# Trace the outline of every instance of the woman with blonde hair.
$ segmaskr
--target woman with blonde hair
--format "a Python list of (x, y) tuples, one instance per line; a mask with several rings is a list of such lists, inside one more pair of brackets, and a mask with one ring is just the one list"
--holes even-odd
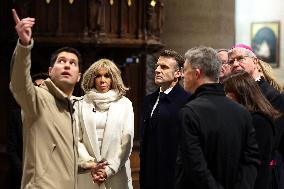
[(78, 189), (132, 189), (132, 183), (130, 165), (129, 159), (133, 145), (134, 127), (134, 117), (132, 104), (130, 100), (124, 96), (128, 89), (124, 84), (121, 77), (121, 73), (117, 66), (111, 61), (107, 59), (101, 59), (91, 65), (84, 74), (81, 86), (85, 93), (82, 100), (76, 104), (75, 109), (77, 113), (77, 117), (79, 132), (79, 141), (78, 145), (79, 161)]
[(273, 70), (271, 66), (267, 63), (261, 60), (259, 60), (258, 63), (258, 69), (260, 73), (270, 85), (274, 87), (275, 89), (281, 93), (283, 92), (283, 87), (276, 79), (273, 73)]

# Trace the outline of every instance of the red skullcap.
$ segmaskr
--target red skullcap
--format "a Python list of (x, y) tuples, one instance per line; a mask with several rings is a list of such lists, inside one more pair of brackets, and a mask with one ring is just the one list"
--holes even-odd
[(232, 47), (232, 49), (235, 48), (243, 48), (251, 51), (252, 53), (253, 51), (253, 49), (251, 47), (241, 43), (239, 44), (237, 44)]

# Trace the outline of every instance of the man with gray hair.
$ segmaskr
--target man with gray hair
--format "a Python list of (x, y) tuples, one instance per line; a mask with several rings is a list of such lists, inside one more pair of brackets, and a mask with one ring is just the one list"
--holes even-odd
[(240, 105), (234, 102), (225, 96), (222, 86), (218, 82), (221, 63), (220, 63), (215, 50), (209, 47), (199, 47), (190, 49), (185, 55), (186, 59), (184, 66), (184, 89), (193, 93), (188, 103), (180, 110), (181, 131), (176, 170), (176, 189), (192, 188), (199, 189), (226, 189), (224, 188), (236, 189), (253, 188), (257, 172), (257, 167), (259, 163), (259, 157), (258, 148), (254, 137), (255, 133), (252, 124), (250, 114)]

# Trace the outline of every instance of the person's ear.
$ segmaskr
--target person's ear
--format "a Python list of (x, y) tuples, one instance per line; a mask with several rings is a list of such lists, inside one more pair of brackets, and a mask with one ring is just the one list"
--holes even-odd
[(198, 80), (200, 78), (202, 73), (200, 69), (196, 68), (198, 69), (195, 69), (195, 76)]
[(182, 76), (181, 70), (179, 69), (175, 71), (175, 76), (178, 78)]
[(77, 82), (79, 82), (81, 78), (81, 73), (79, 73), (78, 77)]

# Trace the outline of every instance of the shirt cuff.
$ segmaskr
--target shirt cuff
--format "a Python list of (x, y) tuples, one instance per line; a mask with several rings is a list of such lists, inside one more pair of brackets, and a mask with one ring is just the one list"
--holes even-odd
[(114, 172), (108, 165), (105, 170), (106, 172), (107, 178), (108, 178), (114, 174)]

